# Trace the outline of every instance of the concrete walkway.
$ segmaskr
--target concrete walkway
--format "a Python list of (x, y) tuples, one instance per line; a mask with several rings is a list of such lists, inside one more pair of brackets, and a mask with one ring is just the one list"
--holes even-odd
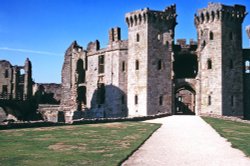
[(178, 116), (174, 116), (156, 119), (147, 121), (147, 122), (158, 123), (163, 123), (162, 127), (155, 132), (129, 159), (122, 164), (124, 166), (188, 166), (186, 165), (195, 166), (250, 166), (250, 159), (248, 158), (240, 151), (231, 147), (231, 144), (222, 137), (212, 128), (204, 121), (200, 117), (196, 116), (184, 116), (180, 115)]

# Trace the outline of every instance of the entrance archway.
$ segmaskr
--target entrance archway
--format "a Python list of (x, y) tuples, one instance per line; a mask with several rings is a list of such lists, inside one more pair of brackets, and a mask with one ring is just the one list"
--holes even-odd
[(195, 115), (195, 95), (196, 95), (195, 91), (191, 86), (187, 85), (183, 85), (183, 86), (176, 88), (175, 95), (175, 114), (191, 115)]

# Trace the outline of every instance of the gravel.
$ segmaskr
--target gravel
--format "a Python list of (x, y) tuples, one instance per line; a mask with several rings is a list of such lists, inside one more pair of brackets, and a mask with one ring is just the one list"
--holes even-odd
[(240, 151), (231, 147), (231, 143), (219, 135), (214, 129), (198, 116), (188, 116), (181, 115), (177, 116), (173, 116), (151, 120), (145, 121), (152, 123), (163, 123), (162, 127), (155, 132), (129, 159), (122, 164), (124, 166), (170, 166), (239, 166), (250, 166), (250, 158), (246, 157), (243, 152)]

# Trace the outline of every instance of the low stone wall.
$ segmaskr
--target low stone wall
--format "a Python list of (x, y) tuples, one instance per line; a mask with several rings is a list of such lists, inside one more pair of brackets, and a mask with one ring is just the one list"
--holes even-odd
[(44, 121), (53, 122), (58, 122), (58, 114), (60, 106), (61, 105), (55, 105), (43, 104), (39, 104), (38, 111), (39, 112), (41, 113), (44, 120)]
[(244, 120), (243, 117), (239, 117), (225, 116), (210, 114), (200, 114), (200, 116), (209, 117), (217, 118), (220, 119), (233, 121), (238, 122), (246, 123), (250, 124), (250, 120)]
[(146, 116), (135, 117), (117, 118), (103, 118), (89, 119), (85, 119), (75, 120), (70, 124), (58, 122), (57, 123), (53, 122), (38, 121), (28, 122), (17, 122), (4, 124), (0, 124), (0, 130), (12, 129), (23, 128), (43, 127), (59, 126), (68, 125), (78, 125), (85, 124), (104, 123), (118, 122), (131, 121), (142, 121), (147, 120), (164, 117), (170, 116), (171, 115), (167, 113), (163, 113), (161, 114)]

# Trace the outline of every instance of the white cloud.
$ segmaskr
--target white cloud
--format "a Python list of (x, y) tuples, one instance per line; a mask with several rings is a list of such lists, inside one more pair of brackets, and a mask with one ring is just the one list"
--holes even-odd
[(50, 52), (42, 51), (33, 50), (25, 49), (7, 48), (9, 47), (0, 47), (0, 50), (9, 51), (19, 52), (26, 53), (30, 53), (44, 55), (48, 55), (59, 56), (63, 56), (63, 54)]

